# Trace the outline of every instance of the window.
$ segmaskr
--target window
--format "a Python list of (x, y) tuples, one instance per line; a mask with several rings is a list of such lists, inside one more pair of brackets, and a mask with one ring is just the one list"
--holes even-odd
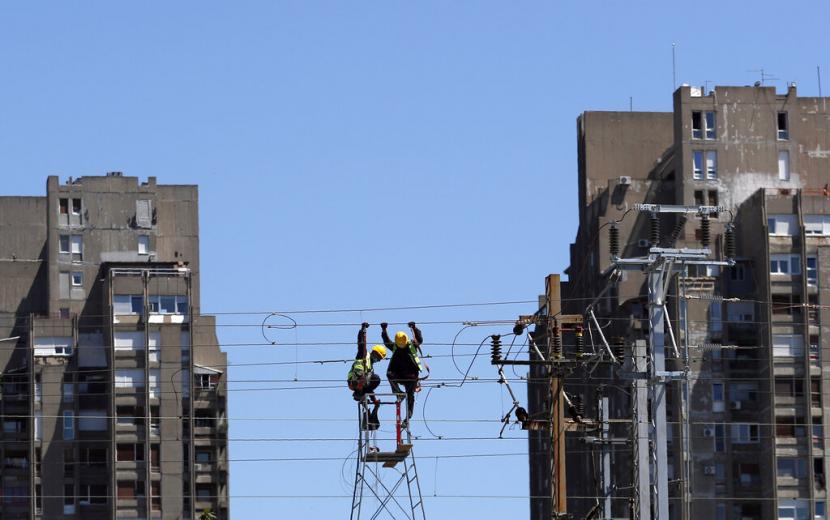
[(709, 320), (708, 322), (710, 334), (720, 334), (723, 328), (722, 315), (722, 301), (711, 301), (709, 308)]
[(107, 431), (108, 418), (106, 410), (81, 410), (78, 420), (78, 427), (79, 431)]
[(144, 481), (136, 481), (132, 480), (124, 481), (119, 480), (117, 484), (117, 498), (121, 500), (135, 500), (137, 497), (141, 499), (144, 495)]
[(150, 250), (149, 241), (149, 235), (138, 235), (138, 254), (149, 254), (149, 248)]
[(81, 484), (79, 487), (79, 503), (82, 505), (97, 505), (106, 504), (108, 493), (106, 485), (101, 485)]
[(759, 389), (757, 382), (732, 382), (729, 386), (729, 400), (733, 402), (750, 403), (757, 402)]
[(215, 426), (215, 417), (210, 410), (197, 410), (195, 414), (194, 421), (194, 427), (199, 428), (209, 428)]
[(135, 351), (144, 349), (144, 331), (116, 331), (114, 334), (114, 349), (117, 351)]
[(196, 383), (198, 388), (203, 389), (213, 389), (217, 386), (219, 378), (219, 374), (196, 374)]
[(718, 176), (717, 171), (717, 151), (706, 151), (706, 178), (710, 180), (717, 179)]
[(737, 263), (729, 269), (730, 273), (730, 280), (735, 281), (744, 281), (746, 274), (746, 266), (742, 263)]
[(772, 312), (774, 320), (786, 316), (791, 318), (794, 320), (801, 320), (802, 301), (800, 295), (788, 294), (774, 294), (771, 296), (772, 304)]
[(705, 134), (705, 139), (712, 140), (716, 138), (716, 130), (715, 113), (712, 111), (700, 112), (702, 111), (692, 111), (692, 139), (703, 139)]
[(160, 331), (156, 330), (157, 331), (149, 331), (148, 334), (149, 356), (149, 360), (152, 362), (158, 362), (160, 358), (159, 356), (160, 342)]
[(160, 482), (154, 480), (151, 484), (151, 506), (153, 511), (161, 511), (161, 491)]
[(118, 315), (143, 314), (143, 297), (139, 294), (115, 294), (113, 297), (113, 310), (114, 314)]
[(770, 235), (794, 236), (798, 235), (798, 226), (795, 215), (769, 215), (767, 220), (768, 222), (768, 231)]
[(108, 462), (107, 449), (103, 448), (81, 448), (81, 463), (87, 466), (98, 467), (106, 467)]
[(778, 151), (778, 176), (779, 180), (783, 180), (787, 181), (790, 180), (790, 172), (789, 151), (785, 150)]
[(807, 474), (806, 460), (801, 458), (779, 457), (777, 460), (777, 465), (778, 477), (795, 478), (805, 478)]
[(64, 490), (63, 513), (66, 515), (73, 515), (75, 512), (75, 492), (73, 484), (64, 484)]
[(812, 437), (813, 447), (816, 449), (823, 449), (823, 442), (824, 438), (823, 431), (824, 431), (821, 417), (813, 417), (812, 433)]
[(703, 135), (703, 129), (702, 112), (698, 111), (692, 111), (692, 139), (702, 139)]
[(781, 399), (790, 399), (804, 396), (804, 385), (802, 380), (787, 378), (776, 378), (775, 383), (775, 397)]
[(695, 190), (694, 193), (694, 202), (696, 206), (702, 206), (707, 204), (705, 204), (704, 195), (704, 191), (702, 190)]
[(704, 151), (697, 150), (693, 152), (693, 179), (698, 180), (703, 180), (703, 163)]
[(74, 412), (70, 411), (63, 411), (63, 423), (62, 427), (63, 431), (63, 440), (74, 440), (75, 436), (74, 417)]
[(69, 356), (72, 354), (73, 346), (73, 337), (36, 337), (34, 341), (35, 356)]
[(73, 287), (82, 287), (83, 285), (84, 275), (83, 277), (83, 272), (72, 272), (71, 275), (71, 283)]
[(803, 418), (789, 417), (776, 417), (776, 435), (780, 437), (790, 437), (803, 438), (806, 433), (806, 429)]
[(196, 493), (197, 501), (210, 501), (213, 496), (212, 486), (209, 484), (196, 484)]
[(830, 235), (830, 215), (804, 215), (805, 234), (812, 235)]
[(791, 357), (795, 358), (803, 356), (804, 350), (803, 335), (773, 335), (773, 357)]
[(70, 253), (80, 255), (82, 255), (83, 251), (83, 237), (80, 235), (70, 235)]
[(712, 383), (712, 412), (724, 412), (724, 387), (723, 383)]
[(74, 400), (74, 383), (63, 383), (63, 401), (66, 403), (72, 403)]
[(731, 440), (733, 444), (740, 444), (757, 443), (759, 440), (759, 424), (740, 423), (731, 424)]
[(68, 214), (68, 199), (64, 198), (60, 198), (59, 201), (59, 213), (60, 215), (64, 215)]
[(59, 235), (59, 253), (70, 253), (70, 235)]
[(188, 310), (188, 301), (186, 296), (178, 295), (156, 295), (149, 298), (150, 310), (151, 313), (166, 314), (187, 314)]
[(202, 464), (207, 464), (211, 463), (212, 459), (212, 454), (210, 450), (201, 449), (197, 449), (195, 453), (195, 462)]
[(787, 112), (778, 112), (777, 117), (777, 138), (780, 140), (789, 140), (788, 117)]
[(725, 424), (716, 424), (713, 426), (714, 446), (714, 452), (726, 452), (725, 435)]
[(770, 257), (770, 275), (800, 275), (800, 255), (782, 254), (772, 254)]
[(142, 369), (116, 369), (115, 378), (115, 388), (144, 388), (144, 373)]
[(705, 138), (708, 140), (714, 140), (716, 137), (716, 132), (715, 113), (711, 111), (707, 111), (704, 118), (705, 128)]
[(808, 256), (806, 260), (806, 270), (807, 284), (813, 286), (818, 286), (818, 269), (817, 260), (818, 260), (816, 256)]
[(755, 318), (754, 315), (754, 303), (750, 302), (727, 302), (727, 319), (729, 323), (742, 322), (753, 322)]
[(42, 411), (36, 411), (34, 418), (34, 440), (42, 440), (43, 424), (43, 418)]
[(149, 369), (149, 395), (151, 398), (155, 398), (159, 397), (160, 391), (160, 369)]
[[(709, 190), (708, 193), (708, 205), (713, 206), (718, 206), (719, 201), (718, 192), (717, 190)], [(717, 218), (717, 214), (712, 214), (712, 217)]]
[(73, 215), (77, 216), (81, 214), (81, 199), (72, 199), (72, 215)]
[(144, 443), (119, 443), (116, 447), (116, 461), (121, 462), (139, 462), (144, 460)]

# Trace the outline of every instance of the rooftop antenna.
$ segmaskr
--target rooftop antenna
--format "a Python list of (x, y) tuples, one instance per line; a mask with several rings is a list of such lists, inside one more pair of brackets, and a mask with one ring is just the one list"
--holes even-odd
[(676, 43), (672, 42), (672, 65), (673, 87), (673, 91), (677, 89), (676, 68)]
[(773, 76), (773, 75), (766, 72), (762, 67), (761, 69), (755, 69), (746, 71), (751, 72), (760, 73), (760, 81), (756, 82), (756, 86), (764, 86), (767, 81), (777, 81), (781, 79)]
[(633, 112), (633, 96), (630, 96), (629, 99), (629, 111), (632, 112)]
[(817, 71), (818, 87), (818, 91), (819, 97), (823, 97), (822, 96), (821, 73), (820, 66), (816, 66)]
[(715, 83), (714, 82), (713, 80), (705, 80), (704, 83), (704, 93), (705, 95), (709, 93), (709, 89), (708, 85), (711, 83)]

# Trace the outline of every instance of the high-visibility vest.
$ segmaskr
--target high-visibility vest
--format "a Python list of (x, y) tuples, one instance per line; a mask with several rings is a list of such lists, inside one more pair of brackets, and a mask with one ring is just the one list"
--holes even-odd
[(372, 366), (371, 353), (367, 353), (365, 359), (356, 359), (353, 364), (348, 374), (348, 380), (355, 380), (368, 374), (372, 373)]

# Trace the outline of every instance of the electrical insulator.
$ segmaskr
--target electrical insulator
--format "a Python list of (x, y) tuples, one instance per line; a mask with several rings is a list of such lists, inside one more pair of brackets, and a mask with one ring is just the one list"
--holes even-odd
[(558, 325), (554, 325), (552, 332), (553, 335), (552, 340), (552, 352), (554, 358), (562, 358), (562, 340), (559, 327)]
[(710, 233), (710, 220), (708, 214), (702, 214), (701, 217), (701, 244), (704, 248), (708, 248), (710, 244), (711, 240)]
[(585, 409), (582, 397), (581, 395), (572, 395), (571, 399), (573, 406), (574, 411), (577, 416), (584, 417), (585, 413)]
[(621, 364), (624, 362), (625, 353), (625, 349), (624, 338), (619, 337), (614, 338), (612, 347), (614, 355), (617, 359), (617, 362)]
[(585, 353), (584, 344), (584, 340), (583, 331), (582, 327), (577, 327), (575, 334), (576, 346), (576, 357), (578, 358), (583, 357)]
[(730, 224), (726, 227), (725, 234), (725, 253), (726, 257), (730, 259), (734, 259), (736, 255), (736, 242), (734, 226)]
[(497, 364), (501, 362), (501, 344), (500, 335), (491, 335), (491, 364)]
[(650, 241), (651, 245), (655, 247), (659, 245), (660, 237), (660, 223), (658, 215), (655, 213), (651, 213), (650, 218)]
[(675, 243), (679, 239), (685, 225), (688, 219), (686, 215), (682, 213), (679, 217), (670, 235), (670, 243)]
[(610, 254), (612, 258), (619, 258), (620, 252), (620, 231), (616, 223), (615, 223), (610, 226), (609, 231), (609, 246)]

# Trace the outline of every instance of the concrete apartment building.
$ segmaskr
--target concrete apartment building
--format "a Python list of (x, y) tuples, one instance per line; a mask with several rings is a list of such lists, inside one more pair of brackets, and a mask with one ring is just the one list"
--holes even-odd
[[(567, 282), (562, 283), (563, 311), (583, 314), (587, 299), (598, 295), (610, 281), (603, 275), (611, 264), (608, 222), (619, 220), (622, 257), (645, 256), (651, 244), (649, 214), (630, 211), (635, 203), (723, 206), (727, 210), (710, 220), (713, 257), (724, 259), (724, 230), (727, 222), (736, 225), (737, 251), (735, 267), (691, 266), (670, 285), (669, 309), (676, 338), (690, 345), (689, 428), (683, 429), (678, 385), (668, 389), (670, 518), (751, 519), (826, 519), (828, 461), (825, 438), (830, 428), (830, 388), (824, 375), (830, 368), (830, 98), (798, 97), (794, 85), (781, 95), (772, 87), (717, 87), (710, 92), (684, 85), (675, 91), (672, 113), (587, 112), (578, 117), (579, 227), (572, 249)], [(585, 441), (586, 432), (567, 432), (567, 513), (581, 519), (594, 509), (595, 518), (629, 518), (633, 481), (632, 442), (611, 445), (611, 474), (602, 476), (598, 457), (603, 448)], [(632, 344), (648, 337), (645, 275), (628, 270), (595, 306), (607, 337), (630, 357)], [(610, 437), (632, 439), (631, 379), (622, 378), (616, 369), (604, 363), (588, 375), (578, 370), (565, 380), (566, 393), (582, 397), (586, 417), (596, 418), (601, 397), (610, 399)], [(659, 246), (701, 248), (701, 219), (670, 216), (662, 218)], [(550, 496), (548, 458), (531, 455), (531, 496)], [(531, 519), (551, 518), (550, 499), (531, 500)], [(683, 369), (667, 348), (668, 370)], [(607, 495), (611, 513), (603, 515)], [(684, 445), (690, 448), (686, 464)]]
[(138, 179), (111, 172), (105, 176), (83, 177), (61, 184), (57, 177), (48, 177), (45, 197), (0, 196), (0, 446), (2, 469), (0, 487), (0, 519), (193, 519), (209, 507), (221, 519), (228, 519), (226, 355), (219, 350), (214, 317), (200, 315), (198, 198), (196, 186), (158, 185), (153, 177), (140, 184)]

